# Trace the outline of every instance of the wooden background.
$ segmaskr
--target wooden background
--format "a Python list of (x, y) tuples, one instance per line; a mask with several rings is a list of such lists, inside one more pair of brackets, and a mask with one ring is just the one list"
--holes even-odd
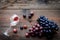
[[(25, 14), (23, 11), (23, 10), (0, 10), (0, 30), (3, 33), (6, 32), (7, 29), (10, 27), (10, 17), (13, 16), (14, 14), (17, 14), (20, 17), (19, 23), (16, 25), (16, 27), (11, 27), (11, 29), (8, 31), (9, 36), (12, 38), (12, 40), (46, 40), (45, 38), (39, 39), (38, 38), (28, 38), (29, 39), (25, 38), (25, 34), (31, 26), (32, 27), (32, 25), (34, 25), (35, 22), (35, 23), (38, 17), (42, 15), (45, 16), (50, 19), (49, 20), (51, 20), (57, 23), (60, 29), (60, 10), (30, 10), (30, 11), (34, 11), (34, 15), (33, 18), (31, 20), (34, 20), (31, 23), (29, 23), (30, 22), (24, 19), (23, 18), (22, 15)], [(19, 28), (20, 26), (23, 26), (25, 24), (28, 26), (28, 29), (26, 30), (21, 31)], [(58, 33), (54, 39), (54, 40), (60, 40), (60, 30), (58, 31)], [(18, 33), (17, 34), (15, 34), (12, 32), (13, 28), (16, 28), (18, 30)], [(26, 14), (29, 14), (29, 12), (26, 13)], [(33, 24), (31, 25), (31, 24)]]

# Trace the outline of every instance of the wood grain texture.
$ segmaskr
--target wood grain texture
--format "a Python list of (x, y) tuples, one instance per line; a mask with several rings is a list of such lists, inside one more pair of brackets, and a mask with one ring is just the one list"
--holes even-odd
[[(0, 10), (0, 30), (1, 30), (1, 32), (5, 32), (10, 27), (10, 18), (12, 15), (17, 14), (20, 17), (20, 20), (19, 23), (15, 27), (13, 27), (9, 31), (8, 33), (11, 37), (14, 40), (45, 40), (45, 38), (39, 39), (38, 38), (29, 38), (29, 39), (27, 39), (25, 38), (25, 33), (28, 31), (29, 28), (32, 27), (32, 25), (34, 25), (35, 22), (36, 22), (37, 18), (42, 15), (45, 16), (50, 19), (48, 19), (53, 21), (56, 22), (59, 26), (60, 27), (60, 10), (31, 10), (31, 11), (34, 11), (34, 15), (33, 18), (31, 20), (34, 20), (30, 23), (26, 19), (23, 19), (22, 15), (25, 14), (22, 12), (22, 10)], [(25, 24), (28, 26), (28, 29), (26, 30), (21, 31), (19, 28), (20, 26), (23, 26)], [(56, 35), (56, 37), (54, 38), (54, 40), (60, 40), (60, 30), (59, 33)], [(12, 32), (13, 28), (15, 28), (18, 29), (18, 33), (16, 35)], [(33, 24), (31, 25), (31, 24)], [(27, 13), (28, 14), (28, 13)]]

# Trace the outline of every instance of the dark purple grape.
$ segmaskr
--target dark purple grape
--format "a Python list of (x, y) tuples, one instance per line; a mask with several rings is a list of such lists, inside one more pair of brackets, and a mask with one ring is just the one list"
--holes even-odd
[(26, 18), (26, 15), (23, 15), (23, 18)]
[(32, 17), (33, 16), (29, 15), (28, 18), (31, 19)]
[(23, 27), (20, 27), (20, 30), (23, 30)]

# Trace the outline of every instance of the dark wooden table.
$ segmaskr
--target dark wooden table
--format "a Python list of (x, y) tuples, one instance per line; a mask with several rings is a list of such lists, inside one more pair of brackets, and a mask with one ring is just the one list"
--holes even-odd
[[(32, 27), (32, 25), (34, 25), (34, 23), (36, 23), (36, 21), (38, 17), (42, 15), (45, 16), (51, 20), (52, 20), (57, 23), (60, 29), (60, 10), (31, 10), (31, 11), (34, 11), (34, 15), (33, 18), (31, 19), (32, 21), (30, 24), (29, 21), (26, 20), (26, 19), (23, 19), (22, 15), (25, 14), (22, 12), (22, 10), (0, 10), (0, 31), (3, 33), (10, 27), (10, 18), (12, 15), (17, 14), (20, 17), (20, 20), (19, 23), (15, 27), (11, 27), (11, 29), (8, 31), (9, 36), (12, 40), (46, 40), (46, 38), (44, 37), (40, 39), (39, 38), (25, 38), (25, 34), (31, 26)], [(23, 30), (21, 31), (19, 28), (20, 26), (23, 26), (24, 24), (28, 26), (28, 29), (27, 30)], [(60, 40), (60, 30), (58, 31), (58, 34), (54, 37), (54, 40)], [(11, 31), (15, 28), (18, 30), (18, 33), (17, 34), (15, 34)], [(33, 24), (31, 25), (31, 24)], [(3, 39), (2, 40), (3, 40)]]

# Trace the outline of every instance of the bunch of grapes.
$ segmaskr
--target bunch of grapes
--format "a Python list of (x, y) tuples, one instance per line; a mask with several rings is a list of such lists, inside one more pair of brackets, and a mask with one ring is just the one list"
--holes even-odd
[(47, 20), (49, 19), (44, 16), (40, 16), (37, 20), (37, 21), (39, 24), (39, 25), (43, 27), (43, 31), (44, 35), (48, 38), (52, 38), (54, 35), (55, 33), (56, 35), (56, 31), (57, 32), (59, 28), (57, 24), (54, 22), (50, 20)]
[(33, 28), (29, 28), (29, 32), (26, 33), (26, 37), (39, 37), (40, 38), (44, 36), (48, 38), (46, 39), (51, 39), (54, 35), (55, 34), (56, 34), (59, 28), (57, 24), (52, 21), (48, 20), (49, 19), (44, 16), (40, 16), (37, 20), (38, 23), (34, 23), (36, 24), (31, 27)]
[(30, 28), (29, 29), (29, 30), (26, 34), (25, 36), (28, 37), (40, 37), (38, 38), (42, 37), (43, 33), (43, 27), (41, 27), (38, 23), (34, 23), (36, 24), (34, 25)]

